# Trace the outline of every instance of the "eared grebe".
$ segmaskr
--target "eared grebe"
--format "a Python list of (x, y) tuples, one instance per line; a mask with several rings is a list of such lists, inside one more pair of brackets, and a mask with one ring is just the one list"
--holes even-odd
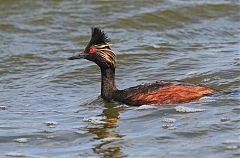
[(128, 88), (123, 90), (116, 89), (115, 80), (116, 56), (110, 48), (109, 43), (110, 41), (106, 34), (98, 28), (92, 28), (92, 35), (90, 41), (86, 47), (83, 53), (73, 56), (69, 58), (70, 60), (79, 59), (86, 59), (94, 62), (100, 67), (101, 73), (101, 96), (104, 100), (109, 101), (113, 100), (124, 103), (128, 105), (135, 106), (139, 106), (145, 104), (167, 104), (184, 103), (197, 100), (206, 95), (213, 93), (215, 91), (211, 88), (200, 85), (196, 85), (182, 82), (183, 81), (158, 81), (154, 83), (150, 83)]

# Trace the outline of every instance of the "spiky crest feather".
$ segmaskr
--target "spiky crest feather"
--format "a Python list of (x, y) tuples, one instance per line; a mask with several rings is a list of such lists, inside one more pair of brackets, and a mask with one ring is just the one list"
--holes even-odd
[(105, 44), (110, 42), (110, 40), (107, 36), (104, 31), (103, 31), (98, 28), (92, 28), (92, 34), (91, 39), (89, 43), (91, 45), (96, 45)]

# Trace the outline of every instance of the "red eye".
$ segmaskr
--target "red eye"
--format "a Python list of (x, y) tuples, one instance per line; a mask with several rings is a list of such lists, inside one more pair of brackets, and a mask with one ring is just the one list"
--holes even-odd
[(97, 51), (93, 48), (90, 48), (89, 53), (91, 54), (93, 54)]

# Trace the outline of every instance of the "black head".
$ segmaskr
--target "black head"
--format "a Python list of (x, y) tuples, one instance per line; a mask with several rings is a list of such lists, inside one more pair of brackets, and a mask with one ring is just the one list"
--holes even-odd
[(111, 49), (110, 48), (108, 43), (111, 41), (109, 39), (103, 31), (98, 28), (92, 28), (92, 33), (91, 38), (83, 53), (78, 54), (80, 55), (73, 56), (69, 58), (71, 60), (83, 58), (94, 62), (101, 68), (107, 69), (108, 68), (114, 69), (116, 65), (116, 59), (115, 55)]

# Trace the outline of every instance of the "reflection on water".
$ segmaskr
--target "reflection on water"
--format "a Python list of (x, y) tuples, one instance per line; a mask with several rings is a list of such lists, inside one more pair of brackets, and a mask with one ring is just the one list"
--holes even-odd
[(108, 157), (121, 158), (125, 157), (122, 152), (121, 149), (121, 145), (113, 146), (110, 144), (116, 139), (121, 138), (124, 136), (114, 131), (118, 125), (119, 116), (121, 111), (123, 111), (123, 108), (118, 106), (116, 106), (116, 104), (109, 103), (111, 104), (106, 104), (105, 108), (100, 116), (102, 116), (106, 118), (104, 120), (105, 122), (106, 123), (99, 127), (89, 128), (88, 129), (89, 132), (96, 135), (97, 136), (93, 138), (101, 140), (101, 143), (97, 144), (93, 149), (93, 152), (103, 157)]
[[(239, 1), (232, 0), (204, 1), (169, 1), (165, 0), (135, 1), (73, 1), (51, 0), (47, 1), (7, 0), (0, 0), (0, 7), (0, 150), (0, 157), (19, 155), (30, 157), (124, 157), (170, 157), (174, 158), (183, 157), (239, 157), (240, 142), (239, 127), (240, 118), (239, 97), (240, 74), (239, 41), (240, 19), (239, 12), (240, 8)], [(139, 108), (121, 106), (117, 103), (106, 103), (99, 97), (100, 89), (100, 70), (96, 65), (84, 60), (69, 61), (65, 59), (84, 49), (89, 39), (90, 29), (93, 25), (99, 27), (106, 31), (112, 40), (111, 47), (117, 56), (116, 83), (119, 89), (157, 80), (183, 80), (191, 83), (206, 84), (221, 91), (211, 97), (192, 103), (178, 105), (153, 107), (144, 106)], [(191, 109), (205, 109), (195, 113), (178, 112), (179, 106)], [(50, 126), (46, 123), (55, 124)]]

